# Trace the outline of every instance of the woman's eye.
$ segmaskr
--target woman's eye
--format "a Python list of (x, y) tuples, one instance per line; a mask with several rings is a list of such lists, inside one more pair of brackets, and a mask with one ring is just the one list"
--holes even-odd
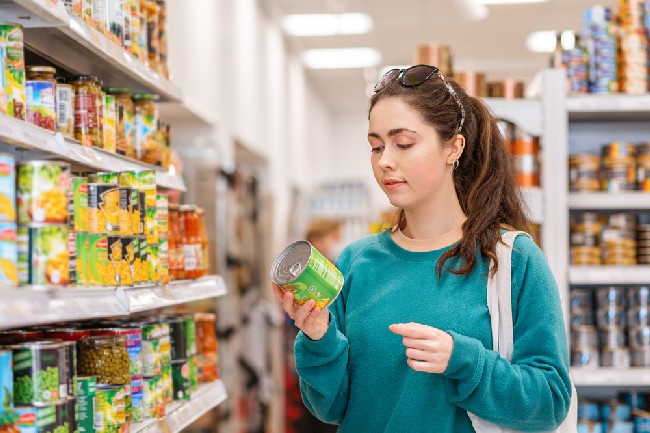
[(398, 143), (397, 146), (398, 148), (403, 149), (407, 149), (411, 147), (412, 147), (413, 143), (403, 144)]
[(384, 150), (384, 146), (374, 146), (376, 147), (372, 147), (371, 150), (372, 153), (378, 153)]

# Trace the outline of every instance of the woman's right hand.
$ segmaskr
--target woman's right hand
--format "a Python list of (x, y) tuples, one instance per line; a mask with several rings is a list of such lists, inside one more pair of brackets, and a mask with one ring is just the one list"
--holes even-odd
[(274, 283), (273, 288), (276, 298), (281, 302), (284, 309), (294, 322), (299, 329), (312, 340), (319, 340), (326, 334), (329, 324), (329, 311), (327, 308), (323, 309), (317, 306), (313, 300), (310, 300), (301, 306), (294, 302), (294, 296), (292, 292), (283, 290)]

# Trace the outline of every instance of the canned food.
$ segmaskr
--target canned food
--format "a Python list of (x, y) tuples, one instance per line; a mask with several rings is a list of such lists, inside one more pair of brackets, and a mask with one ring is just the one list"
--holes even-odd
[(643, 347), (650, 346), (650, 327), (644, 326), (638, 326), (640, 327), (630, 328), (629, 330), (630, 346), (634, 348), (639, 348)]
[(84, 286), (91, 285), (89, 274), (89, 249), (90, 245), (89, 241), (88, 234), (84, 232), (76, 232), (75, 235), (76, 253), (77, 285)]
[(143, 233), (143, 229), (141, 220), (140, 199), (139, 190), (135, 188), (131, 188), (130, 193), (130, 197), (128, 203), (129, 208), (129, 212), (131, 220), (130, 227), (131, 225), (131, 233), (134, 235), (140, 235)]
[(52, 131), (57, 131), (56, 80), (54, 77), (57, 69), (45, 66), (27, 66), (26, 97), (26, 106), (27, 122)]
[(87, 237), (89, 248), (87, 254), (87, 263), (88, 267), (87, 276), (90, 285), (111, 286), (120, 285), (120, 277), (117, 266), (122, 261), (122, 246), (121, 239), (117, 236), (109, 236), (101, 234), (88, 234)]
[(84, 375), (97, 377), (98, 384), (124, 385), (130, 385), (131, 377), (129, 373), (129, 356), (126, 347), (126, 337), (117, 335), (119, 336), (100, 336), (81, 339), (79, 342), (79, 351), (78, 364), (79, 374)]
[(77, 416), (77, 397), (69, 397), (66, 404), (66, 422), (69, 426), (69, 433), (79, 433), (79, 430)]
[(16, 425), (21, 433), (40, 433), (70, 431), (70, 427), (68, 417), (68, 410), (67, 401), (60, 401), (52, 404), (35, 406), (31, 405), (27, 406), (17, 406), (15, 410), (17, 418)]
[(95, 233), (117, 234), (119, 230), (120, 198), (120, 191), (118, 187), (111, 185), (88, 183), (88, 223), (89, 231)]
[(19, 224), (43, 223), (62, 224), (66, 223), (68, 218), (68, 200), (71, 184), (70, 165), (66, 163), (53, 161), (30, 161), (18, 165), (17, 185)]
[(597, 247), (584, 247), (571, 247), (570, 252), (570, 258), (571, 264), (575, 265), (584, 266), (594, 266), (602, 264), (602, 252), (601, 248)]
[(599, 408), (598, 404), (590, 401), (579, 400), (577, 409), (578, 413), (578, 419), (582, 421), (596, 421), (600, 420), (599, 413)]
[(630, 306), (640, 308), (647, 308), (650, 304), (650, 286), (642, 286), (640, 287), (633, 287), (629, 289), (628, 294)]
[(145, 419), (157, 417), (157, 403), (156, 399), (157, 389), (160, 385), (160, 379), (159, 375), (154, 377), (144, 378), (143, 383), (143, 413)]
[(577, 326), (572, 329), (571, 338), (571, 342), (573, 347), (577, 348), (588, 347), (598, 347), (598, 334), (596, 328), (593, 326)]
[(191, 355), (188, 361), (189, 367), (190, 373), (189, 371), (190, 388), (191, 392), (198, 390), (199, 382), (199, 370), (198, 355)]
[(172, 370), (173, 394), (173, 400), (189, 400), (191, 392), (190, 381), (190, 369), (188, 360), (179, 360), (173, 362), (171, 366)]
[[(13, 365), (13, 355), (11, 350), (0, 350), (0, 400), (10, 406), (13, 402), (14, 388)], [(0, 411), (0, 415), (6, 410), (4, 407)]]
[(119, 207), (118, 211), (119, 213), (118, 217), (119, 233), (123, 236), (129, 236), (133, 234), (132, 225), (132, 191), (130, 187), (119, 187)]
[(162, 366), (161, 360), (160, 347), (161, 327), (156, 324), (142, 324), (142, 346), (143, 368), (143, 372), (144, 376), (155, 376), (160, 375)]
[(618, 327), (626, 325), (625, 315), (623, 309), (611, 308), (604, 309), (599, 307), (596, 314), (597, 318), (597, 323), (599, 328), (606, 328), (611, 326)]
[[(60, 401), (65, 396), (61, 396), (60, 370), (61, 343), (52, 342), (31, 342), (11, 346), (13, 354), (14, 396), (14, 403), (27, 405), (51, 403)], [(67, 390), (67, 384), (63, 383), (63, 390)]]
[(163, 366), (170, 365), (171, 361), (171, 346), (170, 327), (169, 323), (163, 321), (158, 324), (160, 331), (160, 346), (159, 350), (160, 350), (161, 363)]
[(586, 310), (590, 311), (593, 309), (592, 292), (590, 289), (572, 289), (570, 292), (570, 299), (571, 311), (582, 311)]
[(164, 194), (157, 194), (156, 198), (157, 208), (156, 218), (157, 226), (157, 230), (160, 236), (161, 234), (166, 237), (169, 230), (169, 202), (168, 195)]
[(632, 348), (631, 351), (631, 365), (634, 367), (650, 367), (650, 346), (642, 346), (644, 347)]
[(132, 406), (132, 418), (133, 422), (141, 422), (144, 418), (143, 404), (144, 390), (144, 380), (142, 376), (138, 376), (136, 377), (132, 377), (131, 382)]
[(172, 365), (163, 365), (162, 370), (161, 379), (162, 395), (163, 403), (168, 404), (173, 402), (174, 398), (172, 374)]
[[(134, 281), (137, 283), (143, 283), (148, 281), (149, 277), (149, 262), (148, 245), (145, 236), (136, 236), (134, 242), (134, 248), (136, 251), (135, 257), (134, 272)], [(137, 249), (135, 248), (137, 245)]]
[(581, 348), (575, 349), (571, 351), (571, 365), (575, 367), (596, 368), (598, 367), (600, 363), (599, 354), (597, 348), (593, 347), (594, 348)]
[(12, 155), (0, 153), (0, 222), (16, 222), (16, 192), (15, 169), (15, 161)]
[(618, 347), (620, 348), (603, 348), (601, 355), (601, 366), (609, 368), (629, 368), (631, 363), (630, 358), (630, 353), (628, 348)]
[(169, 278), (169, 240), (163, 237), (159, 237), (158, 251), (159, 273), (159, 281), (164, 284), (168, 282)]
[(97, 385), (96, 390), (96, 410), (94, 420), (95, 433), (112, 433), (125, 431), (126, 421), (126, 411), (125, 404), (126, 393), (123, 385), (114, 386), (112, 385)]
[(77, 359), (76, 342), (72, 341), (64, 341), (61, 343), (60, 356), (60, 380), (61, 388), (66, 388), (60, 390), (60, 394), (62, 397), (74, 395), (76, 390), (75, 388), (75, 384), (77, 377)]
[(597, 307), (603, 309), (608, 308), (626, 308), (626, 289), (623, 287), (610, 286), (612, 287), (600, 287), (596, 289)]
[(189, 357), (188, 343), (187, 336), (188, 338), (187, 317), (177, 317), (168, 320), (169, 324), (171, 341), (171, 362), (185, 360)]
[(650, 326), (650, 311), (647, 307), (643, 307), (639, 308), (635, 307), (628, 310), (628, 325), (632, 328), (643, 326)]
[(25, 70), (23, 29), (21, 25), (10, 23), (0, 23), (0, 46), (2, 46), (4, 57), (2, 72), (4, 75), (4, 97), (6, 113), (9, 117), (25, 120), (26, 116)]
[(18, 284), (17, 251), (17, 244), (16, 223), (0, 223), (0, 287), (9, 288), (17, 286)]
[(74, 230), (68, 230), (68, 237), (69, 269), (69, 283), (74, 285), (77, 281), (77, 269), (76, 246), (76, 235)]
[(95, 398), (96, 390), (96, 377), (78, 377), (76, 385), (77, 405), (76, 411), (79, 433), (94, 433)]
[(57, 128), (59, 132), (66, 137), (71, 138), (75, 138), (74, 133), (74, 108), (75, 96), (73, 87), (74, 86), (60, 82), (56, 84), (56, 96), (57, 118)]
[(20, 285), (45, 286), (62, 286), (69, 283), (69, 272), (68, 229), (66, 225), (40, 225), (40, 226), (19, 227), (17, 236), (18, 258), (18, 272)]
[(160, 280), (160, 269), (161, 269), (159, 253), (159, 245), (154, 245), (148, 244), (147, 248), (148, 252), (148, 281), (159, 282)]
[(147, 236), (146, 229), (146, 195), (145, 191), (139, 190), (138, 193), (138, 202), (140, 222), (139, 223), (139, 234)]
[(312, 298), (320, 308), (325, 308), (331, 304), (339, 294), (343, 284), (343, 274), (307, 241), (298, 241), (286, 248), (275, 260), (272, 267), (271, 277), (272, 281), (283, 289), (293, 292), (296, 302), (302, 305)]
[(123, 255), (123, 259), (120, 266), (120, 277), (121, 285), (126, 286), (134, 285), (134, 274), (135, 252), (135, 239), (131, 236), (122, 236), (121, 238)]
[(187, 335), (186, 335), (188, 351), (188, 355), (195, 355), (197, 352), (196, 338), (195, 319), (193, 315), (187, 315), (186, 318), (186, 327)]
[(104, 101), (105, 103), (103, 133), (103, 149), (108, 152), (116, 153), (117, 149), (116, 132), (117, 134), (117, 113), (116, 100), (114, 95), (110, 95), (106, 94)]

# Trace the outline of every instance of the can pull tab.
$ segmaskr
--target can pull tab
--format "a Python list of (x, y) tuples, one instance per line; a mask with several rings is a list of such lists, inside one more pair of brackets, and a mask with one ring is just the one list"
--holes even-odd
[(292, 276), (295, 277), (299, 276), (301, 274), (302, 268), (301, 264), (299, 263), (295, 263), (290, 269), (289, 271)]

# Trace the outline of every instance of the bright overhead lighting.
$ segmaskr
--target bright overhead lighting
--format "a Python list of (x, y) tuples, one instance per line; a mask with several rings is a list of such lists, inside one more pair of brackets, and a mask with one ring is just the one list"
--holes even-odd
[(303, 61), (306, 67), (314, 69), (329, 69), (360, 68), (373, 67), (378, 65), (382, 59), (381, 53), (375, 48), (362, 47), (360, 48), (319, 49), (307, 50), (303, 55)]
[(540, 3), (548, 1), (549, 0), (474, 0), (477, 2), (481, 4), (487, 5), (506, 4), (515, 4), (536, 3)]
[[(530, 51), (540, 53), (550, 53), (554, 51), (557, 45), (557, 39), (558, 31), (541, 31), (530, 33), (526, 40), (526, 46)], [(576, 39), (574, 31), (563, 31), (560, 36), (560, 41), (562, 48), (566, 50), (574, 48)]]
[(362, 34), (369, 33), (372, 29), (374, 24), (372, 19), (369, 15), (361, 13), (346, 13), (342, 14), (302, 14), (288, 15), (283, 19), (282, 26), (287, 33), (294, 36), (326, 36), (341, 35)]

